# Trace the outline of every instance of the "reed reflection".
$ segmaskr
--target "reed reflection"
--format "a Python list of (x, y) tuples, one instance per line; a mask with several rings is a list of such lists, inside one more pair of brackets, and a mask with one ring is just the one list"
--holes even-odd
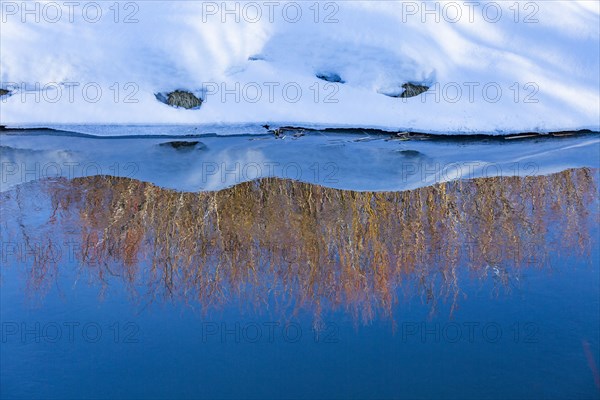
[[(180, 193), (130, 179), (104, 176), (30, 183), (2, 195), (3, 218), (9, 216), (12, 235), (30, 246), (51, 247), (55, 243), (76, 242), (78, 272), (105, 289), (115, 279), (125, 283), (134, 297), (150, 301), (169, 299), (192, 303), (206, 309), (237, 302), (259, 308), (274, 303), (286, 314), (309, 309), (317, 322), (325, 311), (343, 309), (360, 322), (368, 323), (377, 317), (391, 317), (395, 306), (404, 297), (420, 296), (435, 312), (440, 301), (449, 302), (452, 313), (461, 298), (461, 278), (490, 280), (494, 291), (509, 290), (516, 285), (523, 268), (547, 268), (551, 255), (562, 253), (584, 256), (591, 250), (590, 225), (598, 223), (597, 170), (574, 169), (546, 176), (483, 178), (452, 182), (404, 192), (361, 192), (345, 191), (282, 179), (266, 179), (245, 183), (218, 192)], [(55, 280), (65, 260), (58, 261), (41, 251), (28, 260), (29, 287), (42, 294)]]

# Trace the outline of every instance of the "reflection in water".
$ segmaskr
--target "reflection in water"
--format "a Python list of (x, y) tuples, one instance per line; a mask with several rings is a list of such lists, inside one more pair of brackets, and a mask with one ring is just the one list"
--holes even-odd
[[(419, 296), (435, 310), (440, 301), (447, 301), (453, 311), (461, 296), (460, 268), (474, 278), (493, 282), (492, 291), (509, 290), (518, 284), (521, 269), (548, 267), (549, 253), (586, 254), (590, 249), (589, 225), (598, 222), (596, 178), (597, 170), (575, 169), (547, 176), (484, 178), (446, 183), (404, 192), (358, 192), (338, 190), (288, 180), (268, 179), (245, 183), (217, 192), (179, 193), (134, 180), (107, 176), (29, 183), (2, 194), (3, 220), (10, 219), (4, 243), (24, 243), (23, 248), (2, 251), (27, 259), (30, 289), (38, 293), (51, 286), (65, 263), (67, 250), (74, 250), (80, 270), (105, 289), (114, 278), (126, 283), (134, 297), (149, 301), (168, 298), (200, 305), (206, 310), (235, 300), (258, 308), (275, 303), (280, 311), (288, 313), (306, 309), (314, 313), (316, 323), (327, 310), (343, 309), (365, 324), (377, 317), (390, 317), (399, 297)], [(58, 263), (55, 248), (61, 247), (63, 254)]]

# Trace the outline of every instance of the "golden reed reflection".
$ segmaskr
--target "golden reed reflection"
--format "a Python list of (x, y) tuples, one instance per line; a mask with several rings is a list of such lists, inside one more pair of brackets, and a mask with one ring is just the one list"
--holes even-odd
[[(484, 178), (451, 182), (403, 192), (358, 192), (333, 189), (294, 181), (271, 178), (245, 183), (217, 192), (181, 193), (131, 179), (103, 176), (29, 184), (3, 195), (2, 206), (8, 210), (14, 202), (15, 222), (24, 240), (48, 245), (74, 235), (78, 244), (77, 265), (95, 281), (106, 286), (115, 278), (127, 284), (134, 296), (155, 299), (171, 298), (208, 308), (222, 306), (236, 299), (259, 308), (275, 302), (286, 311), (310, 310), (318, 321), (324, 310), (344, 310), (366, 324), (377, 316), (390, 316), (400, 296), (419, 296), (435, 310), (441, 300), (450, 305), (451, 313), (461, 296), (461, 279), (483, 279), (493, 282), (493, 290), (509, 289), (517, 282), (521, 269), (548, 267), (551, 254), (589, 255), (591, 226), (598, 223), (597, 170), (581, 168), (545, 176)], [(51, 285), (60, 269), (50, 258), (37, 257), (29, 264), (30, 288), (36, 292)], [(28, 225), (27, 214), (35, 212), (28, 200), (38, 197), (51, 204), (42, 222)]]

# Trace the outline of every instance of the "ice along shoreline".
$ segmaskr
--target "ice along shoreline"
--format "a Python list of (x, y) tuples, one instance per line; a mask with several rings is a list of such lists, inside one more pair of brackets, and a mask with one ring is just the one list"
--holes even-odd
[(1, 190), (5, 191), (22, 183), (47, 178), (73, 178), (102, 175), (128, 177), (154, 184), (161, 187), (187, 192), (220, 190), (245, 182), (267, 177), (284, 178), (339, 189), (362, 191), (403, 191), (454, 180), (498, 176), (523, 176), (544, 175), (572, 168), (600, 168), (600, 133), (587, 131), (571, 132), (557, 132), (543, 135), (526, 133), (506, 136), (442, 136), (418, 133), (336, 129), (318, 130), (288, 127), (277, 129), (262, 127), (263, 133), (253, 134), (242, 131), (236, 135), (221, 135), (217, 132), (195, 134), (188, 131), (178, 134), (168, 130), (162, 134), (130, 134), (103, 136), (52, 129), (5, 129), (0, 132)]

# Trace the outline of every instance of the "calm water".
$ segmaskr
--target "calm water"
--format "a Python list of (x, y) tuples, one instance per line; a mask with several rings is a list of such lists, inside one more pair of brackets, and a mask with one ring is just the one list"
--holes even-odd
[(217, 192), (180, 193), (126, 178), (96, 177), (34, 181), (1, 192), (2, 220), (0, 395), (4, 398), (103, 398), (107, 397), (270, 398), (599, 398), (600, 304), (598, 170), (577, 169), (546, 176), (522, 178), (484, 178), (454, 182), (403, 192), (351, 192), (280, 179), (264, 179)]

